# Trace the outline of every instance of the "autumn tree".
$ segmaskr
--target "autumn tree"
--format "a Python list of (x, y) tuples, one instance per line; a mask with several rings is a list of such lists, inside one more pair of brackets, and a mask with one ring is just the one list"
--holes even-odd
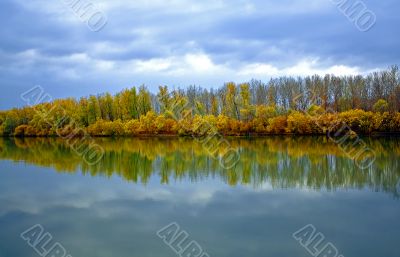
[(376, 112), (381, 112), (381, 113), (385, 112), (389, 110), (389, 105), (387, 101), (383, 99), (378, 100), (375, 104), (374, 103), (373, 110)]
[(252, 104), (251, 106), (250, 86), (248, 83), (244, 83), (239, 85), (240, 89), (240, 116), (244, 121), (248, 121), (253, 118), (254, 112)]
[(219, 114), (219, 104), (217, 96), (213, 93), (215, 92), (211, 92), (210, 96), (211, 106), (210, 114), (215, 115), (213, 116), (218, 116)]
[(161, 114), (165, 113), (169, 110), (171, 109), (171, 101), (167, 86), (160, 86), (159, 88), (159, 92), (157, 96), (160, 103), (160, 112)]
[(101, 112), (99, 103), (97, 97), (93, 95), (92, 95), (89, 97), (87, 109), (88, 121), (89, 124), (94, 124), (97, 120), (101, 119)]
[(226, 104), (223, 110), (223, 113), (227, 116), (236, 119), (240, 119), (240, 112), (238, 104), (238, 96), (237, 91), (236, 84), (232, 82), (230, 82), (226, 84)]
[(150, 93), (144, 85), (143, 85), (139, 88), (138, 101), (138, 112), (139, 116), (145, 115), (146, 114), (150, 111), (152, 110), (151, 96)]

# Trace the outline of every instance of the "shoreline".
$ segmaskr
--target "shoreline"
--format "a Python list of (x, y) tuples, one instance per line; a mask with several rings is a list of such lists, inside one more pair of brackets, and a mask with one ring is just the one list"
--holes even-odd
[[(109, 135), (91, 135), (87, 138), (196, 138), (194, 139), (211, 137), (234, 138), (256, 138), (279, 137), (321, 137), (332, 138), (326, 134), (298, 134), (292, 133), (270, 134), (254, 134), (244, 135), (225, 135), (221, 134), (213, 135), (200, 136), (194, 135), (182, 135), (160, 134), (152, 134), (130, 135), (119, 135), (115, 136)], [(400, 137), (400, 132), (378, 132), (370, 134), (354, 134), (353, 137), (369, 137), (376, 138), (383, 137), (381, 138), (394, 137)], [(84, 136), (65, 137), (56, 135), (34, 136), (20, 136), (22, 135), (14, 136), (0, 135), (0, 138), (20, 138), (18, 139), (27, 138), (62, 138), (66, 139), (75, 138), (84, 138)], [(345, 134), (334, 136), (337, 138), (342, 136)]]

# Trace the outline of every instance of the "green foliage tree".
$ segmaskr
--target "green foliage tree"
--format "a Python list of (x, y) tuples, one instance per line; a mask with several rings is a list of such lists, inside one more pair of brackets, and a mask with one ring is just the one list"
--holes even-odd
[(254, 110), (252, 105), (251, 104), (250, 86), (248, 83), (244, 83), (239, 85), (240, 89), (240, 118), (245, 121), (247, 121), (251, 120), (254, 116)]
[(382, 112), (380, 113), (387, 112), (389, 109), (389, 105), (387, 101), (383, 99), (380, 99), (374, 104), (373, 109), (375, 112)]
[(159, 92), (157, 96), (160, 102), (160, 113), (163, 114), (170, 110), (171, 108), (171, 101), (167, 86), (160, 86), (159, 88)]
[(232, 82), (230, 82), (226, 84), (226, 105), (223, 111), (224, 115), (228, 116), (228, 117), (236, 119), (240, 119), (240, 112), (237, 100), (238, 97), (237, 92), (236, 84)]
[(138, 100), (138, 112), (139, 116), (145, 115), (150, 111), (152, 110), (151, 98), (150, 93), (143, 84), (139, 89)]
[(11, 135), (13, 134), (15, 129), (18, 125), (16, 120), (15, 119), (11, 117), (7, 117), (2, 125), (3, 129), (2, 128), (4, 135)]
[(101, 112), (99, 102), (96, 96), (93, 95), (89, 97), (87, 109), (88, 120), (88, 124), (94, 124), (97, 120), (101, 119)]

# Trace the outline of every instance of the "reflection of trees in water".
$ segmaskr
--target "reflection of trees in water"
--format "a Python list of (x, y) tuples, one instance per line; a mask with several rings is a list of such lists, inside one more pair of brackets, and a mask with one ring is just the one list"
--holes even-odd
[[(399, 182), (400, 174), (400, 139), (364, 139), (370, 148), (376, 152), (377, 158), (372, 168), (368, 170), (360, 170), (355, 164), (337, 145), (322, 137), (266, 137), (268, 138), (236, 139), (229, 140), (231, 146), (240, 152), (240, 160), (234, 168), (227, 170), (221, 167), (218, 160), (212, 156), (208, 155), (201, 144), (192, 139), (179, 138), (175, 139), (157, 138), (140, 139), (136, 138), (98, 138), (95, 142), (104, 148), (105, 154), (99, 163), (90, 166), (78, 155), (60, 138), (48, 139), (50, 138), (0, 139), (0, 159), (22, 160), (37, 165), (51, 167), (61, 172), (79, 172), (96, 176), (107, 176), (118, 175), (129, 181), (147, 183), (152, 175), (159, 177), (162, 183), (168, 183), (172, 180), (188, 179), (192, 181), (197, 181), (210, 177), (218, 177), (230, 185), (249, 184), (260, 188), (266, 181), (276, 188), (285, 188), (302, 187), (333, 190), (340, 188), (362, 188), (366, 187), (378, 191), (390, 192), (397, 196), (400, 186)], [(218, 149), (221, 154), (225, 149)]]

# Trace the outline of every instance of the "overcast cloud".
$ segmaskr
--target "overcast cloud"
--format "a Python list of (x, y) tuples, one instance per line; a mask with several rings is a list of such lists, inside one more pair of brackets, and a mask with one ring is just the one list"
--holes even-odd
[(101, 31), (94, 32), (64, 3), (72, 0), (2, 0), (0, 4), (0, 83), (2, 90), (0, 110), (23, 105), (20, 94), (36, 85), (40, 85), (54, 97), (77, 97), (109, 91), (114, 93), (131, 86), (145, 84), (153, 91), (162, 83), (174, 87), (183, 87), (194, 84), (206, 87), (218, 87), (227, 81), (243, 82), (254, 78), (266, 81), (271, 77), (286, 75), (300, 76), (330, 73), (341, 75), (366, 73), (400, 63), (400, 38), (398, 34), (400, 25), (400, 4), (399, 0), (363, 1), (376, 14), (377, 22), (369, 32), (361, 32), (344, 16), (330, 0), (255, 0), (208, 0), (198, 1), (176, 0), (167, 1), (157, 0), (150, 1), (140, 0), (88, 0), (107, 16), (108, 23)]

